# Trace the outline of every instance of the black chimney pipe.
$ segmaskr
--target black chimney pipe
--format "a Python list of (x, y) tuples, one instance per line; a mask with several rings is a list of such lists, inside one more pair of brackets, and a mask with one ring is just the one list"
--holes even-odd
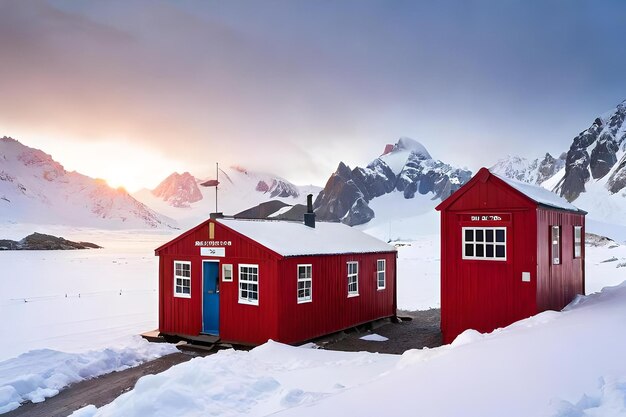
[(308, 194), (307, 197), (307, 211), (304, 215), (304, 224), (309, 227), (314, 228), (315, 228), (315, 214), (313, 211), (312, 194)]

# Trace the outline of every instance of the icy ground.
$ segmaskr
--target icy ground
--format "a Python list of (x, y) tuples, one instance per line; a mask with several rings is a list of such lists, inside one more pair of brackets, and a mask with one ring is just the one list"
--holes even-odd
[(258, 416), (274, 415), (303, 417), (338, 416), (348, 413), (358, 416), (460, 416), (469, 417), (504, 416), (511, 417), (546, 416), (563, 417), (586, 416), (618, 417), (626, 414), (626, 363), (624, 356), (626, 337), (626, 283), (580, 299), (563, 312), (546, 312), (486, 335), (471, 331), (464, 332), (453, 344), (433, 349), (411, 350), (400, 356), (365, 353), (347, 353), (298, 348), (270, 342), (249, 352), (229, 350), (178, 365), (160, 374), (141, 378), (134, 389), (99, 409), (89, 406), (74, 413), (73, 417), (162, 417), (180, 416), (191, 417), (212, 415), (233, 416), (244, 414)]

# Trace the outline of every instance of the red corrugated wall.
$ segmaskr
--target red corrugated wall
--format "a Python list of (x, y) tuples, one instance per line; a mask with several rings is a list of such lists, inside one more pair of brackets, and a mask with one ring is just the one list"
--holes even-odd
[[(391, 253), (320, 256), (308, 256), (293, 258), (286, 258), (279, 262), (279, 274), (280, 288), (278, 302), (280, 310), (279, 317), (279, 340), (286, 343), (293, 343), (307, 340), (381, 318), (395, 316), (396, 266), (396, 252)], [(297, 268), (297, 264), (312, 264), (312, 302), (297, 304)], [(359, 262), (358, 296), (348, 298), (346, 262), (355, 261)], [(386, 288), (381, 290), (377, 290), (376, 265), (378, 259), (386, 260)]]
[[(486, 181), (477, 181), (458, 199), (442, 210), (441, 235), (441, 326), (444, 343), (449, 343), (459, 334), (469, 328), (487, 332), (536, 313), (536, 234), (536, 205), (490, 176)], [(462, 226), (479, 227), (507, 226), (507, 261), (475, 260), (462, 260)], [(500, 215), (503, 221), (469, 221), (471, 215)], [(522, 272), (531, 272), (531, 282), (522, 282)]]
[[(579, 214), (561, 211), (537, 208), (537, 255), (538, 261), (537, 268), (538, 272), (537, 301), (539, 311), (550, 310), (560, 310), (568, 304), (578, 294), (584, 294), (584, 253), (585, 249), (584, 242), (584, 216)], [(561, 225), (561, 252), (559, 265), (552, 265), (551, 254), (551, 229), (553, 225)], [(582, 226), (582, 256), (574, 259), (574, 226)]]
[[(202, 260), (220, 260), (220, 337), (224, 340), (246, 343), (261, 343), (270, 338), (278, 338), (277, 322), (276, 287), (277, 264), (278, 256), (247, 238), (215, 222), (215, 241), (230, 241), (232, 245), (226, 245), (226, 257), (200, 257), (200, 247), (195, 246), (195, 241), (209, 241), (208, 221), (187, 233), (183, 238), (161, 248), (157, 253), (160, 257), (160, 310), (159, 330), (164, 333), (175, 333), (187, 335), (198, 335), (202, 329)], [(242, 263), (259, 265), (259, 306), (238, 304), (238, 265)], [(191, 261), (191, 299), (173, 297), (173, 264), (174, 260)], [(233, 282), (225, 282), (221, 281), (221, 267), (224, 263), (233, 264)]]

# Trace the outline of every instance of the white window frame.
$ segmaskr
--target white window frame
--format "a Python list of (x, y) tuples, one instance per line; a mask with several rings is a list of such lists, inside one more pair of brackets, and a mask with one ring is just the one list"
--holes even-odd
[[(297, 303), (299, 304), (312, 302), (312, 264), (297, 264)], [(300, 272), (301, 268), (305, 268), (305, 276), (302, 278)], [(301, 290), (304, 291), (304, 295), (301, 298), (300, 293)], [(306, 294), (308, 289), (308, 297)], [(306, 273), (308, 268), (308, 274)], [(308, 288), (306, 287), (308, 282)], [(300, 287), (302, 283), (302, 289)]]
[[(191, 298), (191, 261), (181, 261), (175, 260), (173, 263), (173, 291), (174, 297), (181, 298)], [(177, 275), (177, 264), (189, 266), (189, 276), (187, 277), (183, 275)], [(186, 293), (184, 291), (180, 292), (177, 291), (177, 287), (181, 287), (181, 290), (186, 287), (188, 287), (190, 292)], [(181, 278), (181, 285), (178, 285), (177, 280)], [(188, 281), (188, 285), (185, 285), (185, 281)], [(180, 269), (183, 270), (183, 268)]]
[[(386, 287), (386, 260), (384, 259), (379, 259), (376, 261), (377, 271), (376, 275), (377, 283), (377, 289), (380, 290), (384, 290)], [(380, 264), (382, 261), (382, 271), (380, 268), (381, 264)], [(381, 284), (381, 275), (382, 277), (382, 287)]]
[[(552, 225), (550, 229), (550, 241), (551, 265), (561, 265), (561, 225)], [(555, 241), (554, 233), (555, 229), (557, 232), (556, 240)]]
[[(358, 275), (359, 265), (358, 261), (349, 261), (346, 263), (347, 267), (347, 279), (348, 297), (354, 297), (359, 296), (358, 285), (359, 278)], [(354, 280), (356, 290), (350, 291), (350, 285), (352, 284), (351, 280)], [(356, 267), (355, 272), (351, 273), (350, 268), (351, 265), (353, 265)]]
[[(238, 286), (238, 302), (241, 304), (254, 305), (259, 306), (259, 264), (238, 264), (238, 277), (239, 281)], [(256, 268), (256, 281), (247, 279), (242, 279), (242, 269), (245, 268)], [(251, 285), (256, 285), (256, 291), (251, 291), (247, 286), (245, 291), (249, 293), (252, 292), (256, 292), (256, 299), (248, 297), (242, 297), (243, 287), (242, 289), (242, 284)], [(250, 272), (246, 273), (250, 275)]]
[[(582, 256), (582, 245), (583, 241), (582, 226), (574, 226), (574, 258), (581, 258)], [(578, 237), (576, 236), (578, 231)]]
[(222, 264), (222, 282), (232, 282), (233, 280), (233, 265), (231, 264)]
[[(507, 227), (462, 227), (462, 248), (461, 246), (462, 259), (467, 260), (502, 261), (507, 261)], [(496, 241), (496, 232), (500, 230), (504, 231), (504, 241), (502, 242)], [(494, 238), (493, 242), (486, 242), (486, 231), (492, 230)], [(477, 242), (475, 238), (477, 230), (483, 231), (483, 238), (482, 242)], [(496, 257), (497, 247), (500, 246), (504, 247), (504, 257)], [(474, 237), (472, 241), (466, 241), (466, 231), (470, 230), (473, 231), (473, 235)], [(466, 255), (466, 245), (473, 245), (473, 255)], [(476, 256), (476, 248), (480, 244), (483, 248), (483, 256)], [(487, 245), (493, 246), (493, 257), (487, 257)]]

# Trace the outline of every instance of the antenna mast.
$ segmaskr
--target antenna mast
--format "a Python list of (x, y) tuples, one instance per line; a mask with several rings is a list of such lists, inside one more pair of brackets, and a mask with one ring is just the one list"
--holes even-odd
[(218, 194), (219, 174), (219, 163), (216, 162), (216, 177), (215, 196), (215, 213), (218, 213)]

